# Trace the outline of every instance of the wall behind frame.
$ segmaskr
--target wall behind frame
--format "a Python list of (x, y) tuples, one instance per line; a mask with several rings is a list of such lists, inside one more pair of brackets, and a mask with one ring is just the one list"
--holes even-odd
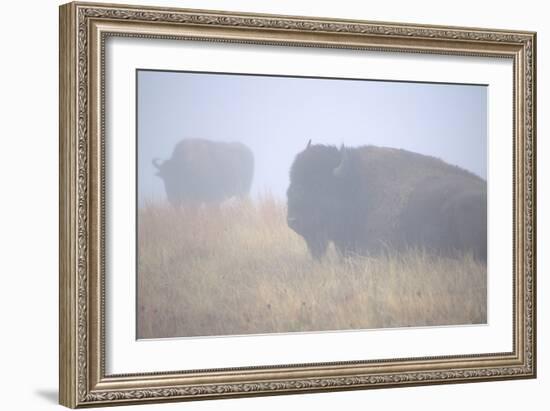
[[(1, 262), (0, 311), (2, 320), (1, 383), (7, 394), (1, 400), (3, 409), (15, 410), (40, 409), (62, 409), (57, 404), (57, 373), (58, 235), (57, 225), (58, 181), (57, 127), (58, 107), (58, 1), (35, 1), (3, 3), (3, 22), (0, 28), (3, 56), (0, 68), (0, 195), (0, 230)], [(123, 408), (139, 410), (174, 410), (339, 409), (392, 409), (457, 410), (487, 407), (505, 410), (527, 409), (542, 410), (550, 388), (550, 367), (549, 328), (544, 326), (550, 321), (550, 257), (545, 251), (550, 244), (550, 193), (544, 182), (550, 178), (550, 162), (544, 160), (550, 153), (550, 143), (544, 137), (550, 133), (548, 121), (542, 113), (550, 112), (549, 81), (543, 74), (550, 71), (550, 32), (543, 2), (527, 0), (521, 2), (464, 0), (460, 2), (417, 1), (398, 0), (391, 2), (324, 1), (230, 0), (146, 1), (128, 0), (124, 3), (176, 7), (182, 7), (372, 20), (495, 28), (533, 30), (538, 32), (538, 251), (538, 317), (539, 323), (538, 344), (539, 378), (534, 380), (469, 384), (271, 397), (178, 404), (148, 405)]]

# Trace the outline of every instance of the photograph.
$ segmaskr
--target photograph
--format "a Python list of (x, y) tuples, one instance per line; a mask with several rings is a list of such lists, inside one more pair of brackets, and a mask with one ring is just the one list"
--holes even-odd
[(438, 83), (354, 78), (305, 77), (261, 74), (176, 71), (136, 68), (136, 337), (140, 339), (228, 336), (487, 324), (487, 117), (488, 107), (487, 84)]

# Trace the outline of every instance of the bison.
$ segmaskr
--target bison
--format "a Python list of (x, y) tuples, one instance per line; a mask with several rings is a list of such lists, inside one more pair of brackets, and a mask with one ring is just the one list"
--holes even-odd
[(371, 255), (386, 249), (402, 250), (408, 247), (416, 247), (449, 256), (454, 255), (458, 252), (471, 252), (476, 259), (486, 262), (487, 248), (487, 182), (470, 172), (436, 158), (400, 149), (372, 146), (352, 148), (318, 145), (312, 145), (310, 140), (305, 150), (297, 154), (290, 170), (290, 184), (287, 191), (287, 223), (290, 228), (303, 237), (312, 256), (318, 259), (324, 255), (330, 242), (334, 244), (339, 253), (346, 255), (354, 254)]
[(167, 198), (172, 205), (209, 203), (218, 204), (227, 199), (237, 196), (245, 196), (249, 193), (252, 181), (254, 169), (254, 158), (251, 150), (242, 143), (234, 142), (217, 142), (204, 139), (184, 139), (175, 146), (171, 158), (163, 162), (154, 158), (153, 163), (157, 170), (157, 174), (163, 181)]

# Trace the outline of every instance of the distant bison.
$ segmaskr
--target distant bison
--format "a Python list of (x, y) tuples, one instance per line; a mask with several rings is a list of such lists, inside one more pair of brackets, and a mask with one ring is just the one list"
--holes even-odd
[(175, 146), (171, 158), (161, 163), (158, 159), (153, 159), (153, 165), (158, 169), (157, 174), (163, 181), (167, 197), (170, 203), (176, 206), (184, 204), (205, 203), (219, 203), (226, 199), (236, 196), (246, 196), (249, 192), (252, 181), (254, 169), (254, 160), (253, 155), (249, 148), (240, 143), (216, 142), (203, 139), (184, 139)]
[(328, 244), (332, 241), (340, 254), (373, 254), (385, 248), (400, 250), (409, 247), (417, 247), (447, 255), (452, 255), (457, 252), (471, 252), (476, 259), (486, 261), (487, 249), (487, 206), (486, 181), (467, 171), (435, 158), (399, 149), (370, 146), (350, 148), (308, 144), (307, 148), (296, 156), (290, 172), (290, 185), (287, 191), (288, 203), (288, 226), (304, 238), (311, 253), (317, 259), (325, 254)]

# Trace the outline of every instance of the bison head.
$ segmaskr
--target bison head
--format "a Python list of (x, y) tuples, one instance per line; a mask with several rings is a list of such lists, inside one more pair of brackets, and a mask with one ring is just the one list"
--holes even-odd
[(152, 160), (153, 167), (154, 166), (157, 170), (157, 171), (155, 175), (160, 177), (162, 178), (163, 176), (163, 172), (162, 174), (163, 169), (163, 165), (159, 159), (157, 158), (156, 158)]
[(163, 182), (168, 200), (169, 200), (172, 205), (177, 206), (181, 204), (184, 199), (181, 187), (186, 184), (186, 180), (180, 177), (185, 175), (185, 169), (184, 171), (185, 164), (182, 162), (173, 161), (172, 159), (161, 161), (155, 158), (151, 161), (156, 170), (155, 175), (160, 178)]
[(349, 174), (350, 168), (348, 150), (342, 145), (339, 151), (335, 146), (311, 145), (311, 139), (306, 148), (296, 156), (290, 171), (290, 184), (287, 191), (287, 223), (289, 227), (304, 238), (310, 252), (314, 258), (320, 258), (325, 254), (328, 244), (340, 236), (351, 216), (347, 213), (348, 203), (353, 200), (349, 193), (353, 188), (350, 183)]

